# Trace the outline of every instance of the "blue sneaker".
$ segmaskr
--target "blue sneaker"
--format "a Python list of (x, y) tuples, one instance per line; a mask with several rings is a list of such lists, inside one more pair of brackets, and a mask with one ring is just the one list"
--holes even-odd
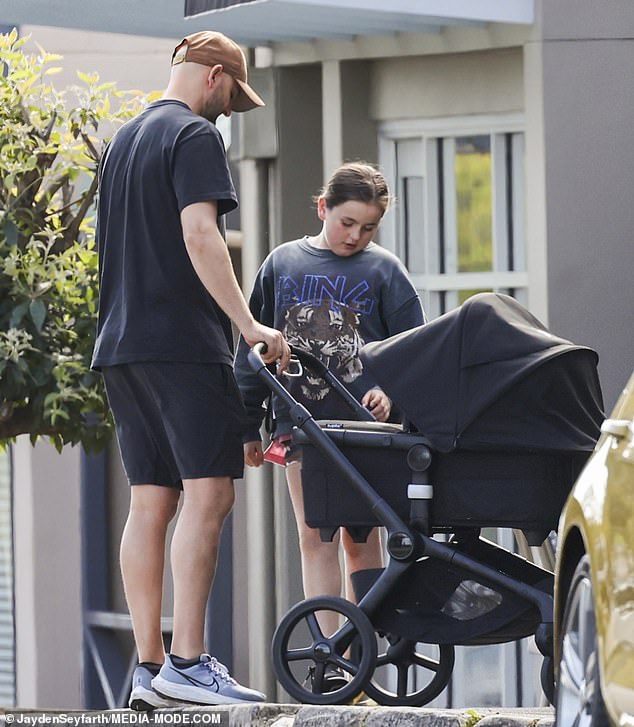
[(193, 666), (181, 669), (175, 667), (169, 653), (159, 673), (152, 681), (152, 688), (162, 696), (198, 704), (215, 705), (245, 702), (265, 702), (265, 695), (255, 690), (250, 689), (239, 684), (229, 675), (227, 668), (213, 657), (207, 654), (201, 654), (199, 662)]
[(133, 675), (131, 691), (128, 704), (131, 709), (137, 711), (149, 711), (158, 708), (166, 708), (182, 706), (181, 702), (163, 697), (153, 690), (151, 683), (154, 675), (145, 665), (138, 665), (135, 670)]

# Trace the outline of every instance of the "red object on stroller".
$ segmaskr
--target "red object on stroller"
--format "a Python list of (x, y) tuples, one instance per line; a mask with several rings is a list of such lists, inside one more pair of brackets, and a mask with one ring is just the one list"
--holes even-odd
[(263, 457), (264, 461), (283, 466), (286, 466), (286, 457), (289, 445), (291, 441), (291, 436), (290, 434), (286, 437), (277, 437), (272, 440), (264, 452)]

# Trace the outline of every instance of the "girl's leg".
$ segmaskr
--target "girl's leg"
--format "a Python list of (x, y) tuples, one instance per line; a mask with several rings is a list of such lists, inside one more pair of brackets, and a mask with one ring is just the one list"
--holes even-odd
[[(339, 560), (339, 539), (338, 535), (330, 542), (322, 542), (318, 529), (308, 527), (305, 522), (303, 496), (301, 484), (301, 462), (291, 462), (286, 468), (286, 475), (298, 531), (302, 570), (303, 590), (306, 598), (324, 595), (340, 596), (342, 591), (342, 577)], [(318, 620), (325, 635), (333, 634), (338, 626), (338, 620), (335, 613), (319, 613)]]
[(355, 543), (346, 530), (342, 527), (342, 541), (345, 559), (346, 581), (346, 596), (350, 601), (355, 602), (356, 600), (350, 577), (350, 574), (360, 570), (374, 569), (383, 567), (383, 551), (379, 528), (374, 528), (369, 534), (365, 543)]

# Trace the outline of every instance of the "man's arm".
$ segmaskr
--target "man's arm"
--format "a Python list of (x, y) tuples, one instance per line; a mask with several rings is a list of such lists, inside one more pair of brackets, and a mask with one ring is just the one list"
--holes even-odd
[(213, 201), (190, 204), (181, 211), (181, 221), (186, 248), (195, 271), (205, 287), (222, 309), (236, 325), (247, 343), (252, 346), (261, 341), (267, 344), (267, 352), (262, 356), (266, 364), (279, 359), (281, 371), (287, 367), (290, 356), (290, 350), (281, 333), (275, 329), (264, 326), (255, 320), (248, 307), (236, 278), (226, 244), (218, 228), (217, 221), (217, 204)]

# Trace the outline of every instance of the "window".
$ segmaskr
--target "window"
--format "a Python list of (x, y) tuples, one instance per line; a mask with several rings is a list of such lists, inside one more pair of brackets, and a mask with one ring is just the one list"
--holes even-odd
[(476, 291), (495, 291), (510, 294), (526, 305), (528, 283), (524, 221), (524, 139), (518, 117), (482, 118), (464, 121), (390, 123), (382, 127), (380, 141), (381, 166), (386, 172), (397, 199), (395, 213), (385, 220), (381, 241), (397, 253), (405, 263), (420, 293), (429, 318), (433, 318), (457, 306)]

